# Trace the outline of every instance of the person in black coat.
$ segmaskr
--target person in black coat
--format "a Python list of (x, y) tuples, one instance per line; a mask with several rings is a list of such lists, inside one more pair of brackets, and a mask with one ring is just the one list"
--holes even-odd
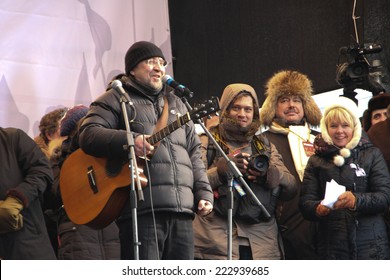
[[(78, 125), (87, 112), (89, 108), (80, 104), (69, 109), (61, 121), (60, 126), (60, 136), (67, 138), (62, 141), (57, 142), (52, 149), (53, 151), (50, 159), (52, 164), (54, 179), (53, 185), (47, 198), (46, 204), (51, 207), (45, 212), (50, 214), (56, 225), (57, 237), (59, 241), (58, 256), (58, 260), (116, 260), (120, 259), (120, 250), (119, 231), (114, 221), (105, 227), (100, 229), (91, 228), (87, 225), (79, 225), (70, 220), (65, 210), (62, 199), (60, 189), (60, 174), (61, 168), (68, 156), (78, 149)], [(79, 174), (73, 174), (75, 177)]]
[[(318, 221), (319, 228), (318, 235), (318, 251), (320, 259), (390, 259), (390, 251), (385, 222), (382, 213), (390, 206), (390, 178), (384, 158), (379, 149), (374, 146), (362, 130), (361, 124), (356, 114), (357, 106), (352, 100), (344, 97), (339, 97), (333, 104), (325, 108), (321, 122), (321, 132), (314, 141), (315, 155), (311, 156), (308, 163), (304, 174), (303, 187), (300, 199), (300, 208), (305, 218), (314, 221)], [(342, 189), (329, 198), (329, 190)], [(327, 186), (333, 181), (341, 186)]]
[(41, 203), (45, 190), (53, 183), (53, 175), (49, 162), (39, 147), (26, 133), (19, 129), (15, 128), (0, 128), (0, 237), (0, 259), (47, 260), (56, 259), (55, 254), (50, 242), (46, 228)]
[[(149, 42), (141, 41), (133, 44), (125, 55), (125, 73), (113, 78), (120, 81), (131, 102), (126, 107), (135, 153), (137, 157), (152, 157), (144, 165), (148, 164), (149, 185), (143, 189), (144, 200), (137, 204), (139, 247), (139, 259), (193, 259), (194, 251), (192, 221), (196, 213), (203, 215), (209, 214), (213, 208), (213, 195), (201, 157), (200, 142), (192, 121), (173, 131), (161, 140), (158, 145), (152, 145), (148, 141), (151, 135), (156, 133), (155, 128), (158, 120), (166, 118), (162, 123), (162, 128), (174, 122), (188, 111), (182, 100), (166, 87), (162, 81), (167, 63), (160, 48)], [(121, 98), (124, 94), (109, 85), (108, 91), (93, 101), (80, 129), (80, 146), (84, 152), (90, 155), (117, 161), (117, 165), (127, 161), (129, 155), (128, 150), (123, 148), (128, 144), (125, 121), (121, 106)], [(131, 259), (136, 258), (134, 249), (133, 212), (129, 201), (124, 207), (117, 221), (120, 233), (122, 259)]]

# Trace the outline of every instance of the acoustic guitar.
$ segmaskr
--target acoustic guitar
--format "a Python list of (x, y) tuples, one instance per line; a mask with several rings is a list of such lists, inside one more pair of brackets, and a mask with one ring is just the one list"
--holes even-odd
[[(131, 179), (128, 162), (112, 162), (116, 159), (99, 158), (89, 155), (78, 149), (67, 157), (62, 166), (60, 174), (60, 189), (64, 207), (67, 214), (71, 221), (77, 224), (87, 225), (93, 228), (99, 229), (107, 226), (117, 218), (129, 198)], [(197, 120), (207, 116), (219, 110), (219, 102), (217, 97), (213, 97), (182, 116), (178, 116), (176, 120), (161, 130), (151, 136), (146, 140), (152, 145), (156, 144), (174, 131), (192, 120)], [(145, 160), (137, 157), (137, 163), (138, 169), (135, 176), (143, 188), (147, 185), (147, 180), (143, 173), (143, 167)]]

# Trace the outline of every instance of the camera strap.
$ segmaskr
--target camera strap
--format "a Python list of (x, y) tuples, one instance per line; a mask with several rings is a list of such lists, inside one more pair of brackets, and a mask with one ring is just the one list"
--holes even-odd
[[(211, 141), (208, 141), (207, 154), (207, 160), (208, 166), (211, 166), (214, 160), (217, 155), (217, 151)], [(215, 130), (212, 134), (215, 140), (221, 147), (223, 151), (227, 154), (229, 153), (229, 149), (221, 140), (219, 133), (218, 127), (214, 127)]]
[(268, 139), (262, 135), (255, 135), (252, 141), (253, 143), (253, 145), (259, 154), (263, 153), (270, 150), (270, 143)]

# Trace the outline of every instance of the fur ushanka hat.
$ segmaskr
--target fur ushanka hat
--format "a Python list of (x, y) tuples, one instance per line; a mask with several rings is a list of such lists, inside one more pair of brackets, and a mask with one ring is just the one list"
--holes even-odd
[(363, 127), (366, 132), (369, 130), (372, 125), (371, 120), (373, 111), (376, 110), (382, 109), (386, 109), (390, 104), (390, 93), (384, 93), (373, 96), (368, 103), (368, 107), (363, 116)]
[(312, 83), (307, 76), (296, 71), (284, 70), (277, 73), (269, 79), (266, 85), (266, 98), (260, 112), (260, 123), (265, 126), (270, 126), (275, 117), (278, 99), (282, 96), (287, 95), (295, 95), (301, 97), (304, 111), (304, 116), (308, 124), (313, 126), (317, 126), (320, 124), (321, 116), (321, 112), (319, 108), (312, 97), (313, 90), (312, 87)]

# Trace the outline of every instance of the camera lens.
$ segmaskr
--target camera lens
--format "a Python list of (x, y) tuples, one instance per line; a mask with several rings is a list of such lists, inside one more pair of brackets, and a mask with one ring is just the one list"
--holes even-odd
[(267, 171), (269, 164), (269, 157), (263, 154), (259, 154), (261, 155), (252, 156), (249, 161), (248, 168), (249, 169), (253, 169), (261, 173), (265, 173)]
[(257, 155), (259, 156), (255, 157), (253, 164), (253, 166), (256, 170), (260, 172), (264, 172), (267, 171), (268, 167), (268, 157), (264, 155)]

